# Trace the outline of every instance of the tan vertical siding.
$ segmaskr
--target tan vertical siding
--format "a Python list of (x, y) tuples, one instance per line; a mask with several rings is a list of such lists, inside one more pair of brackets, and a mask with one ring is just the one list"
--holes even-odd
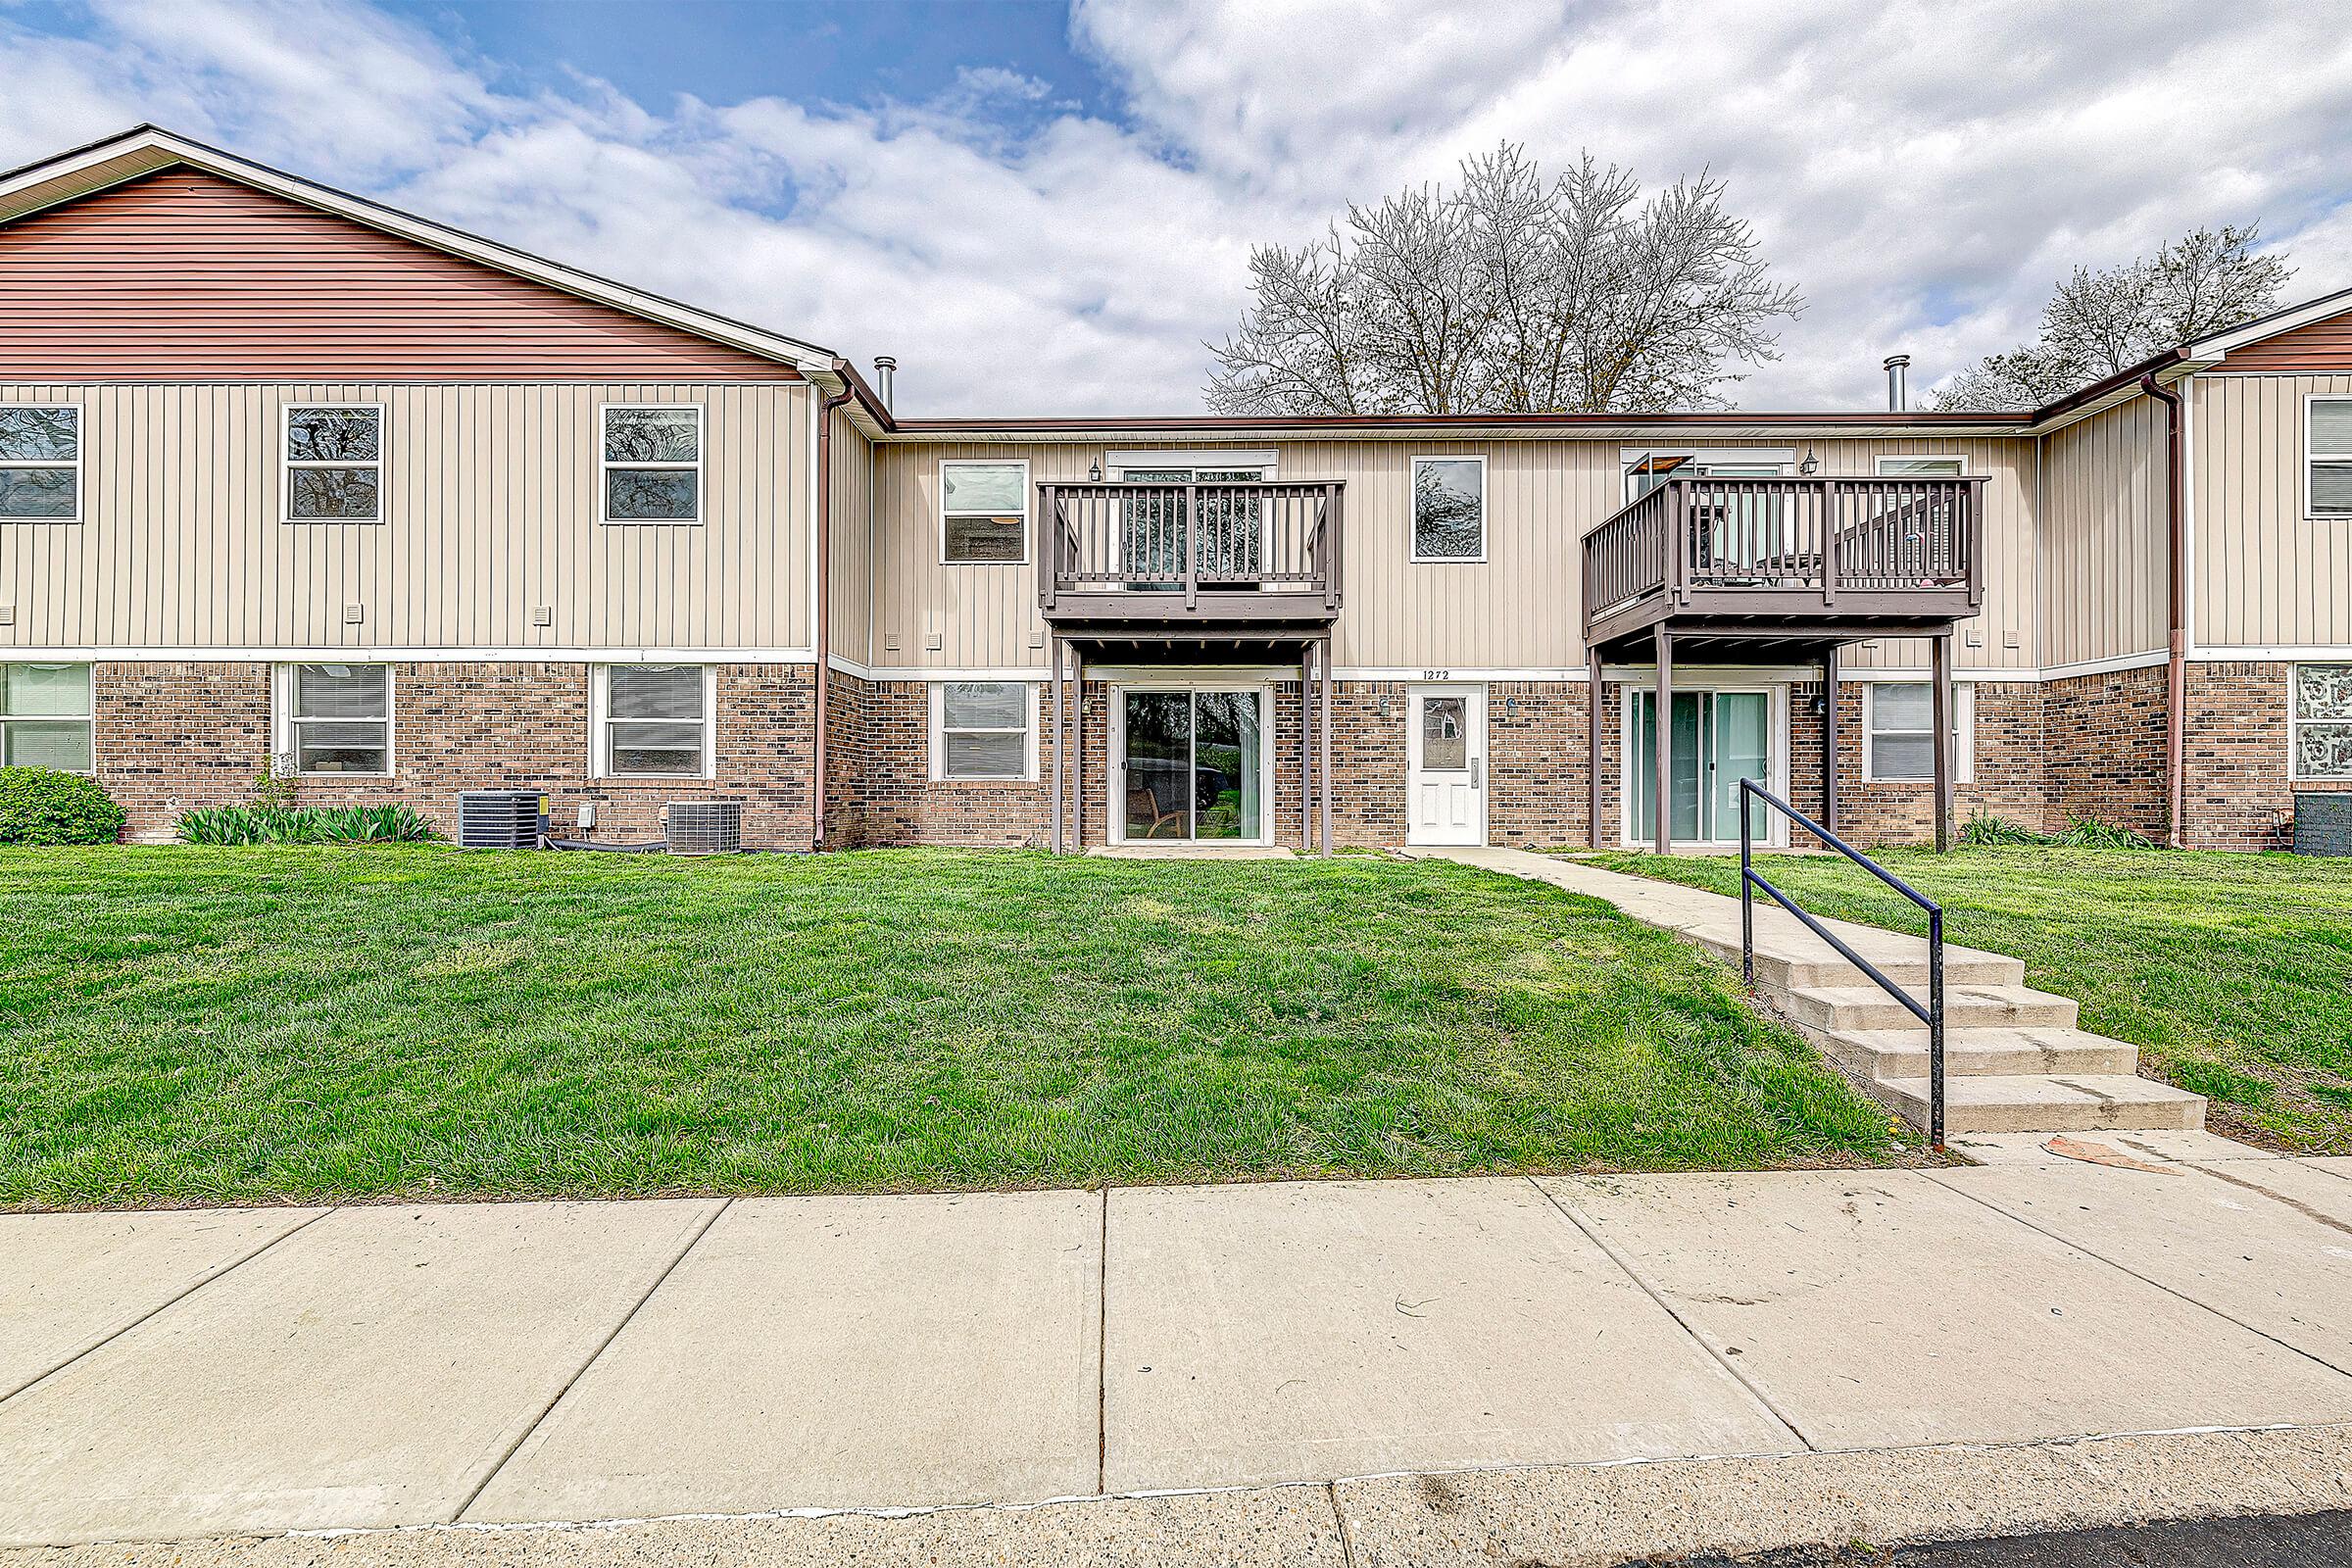
[(833, 414), (829, 513), (829, 631), (832, 655), (860, 664), (872, 662), (869, 639), (872, 576), (870, 556), (873, 540), (870, 524), (874, 473), (872, 445), (841, 410)]
[(2285, 375), (2202, 374), (2192, 382), (2193, 639), (2198, 645), (2244, 648), (2352, 645), (2352, 519), (2304, 516), (2304, 403), (2311, 394), (2352, 395), (2352, 368), (2340, 373)]
[[(85, 442), (83, 520), (76, 524), (0, 522), (0, 601), (16, 607), (0, 647), (807, 648), (810, 638), (811, 391), (804, 384), (629, 382), (598, 385), (305, 383), (239, 385), (68, 384), (0, 386), (0, 402), (80, 402)], [(706, 407), (703, 524), (600, 524), (597, 405), (610, 402), (693, 403)], [(279, 522), (280, 408), (296, 402), (380, 402), (386, 407), (381, 524)], [(551, 607), (553, 626), (531, 624), (538, 605)], [(347, 604), (364, 606), (364, 622), (344, 623)]]
[(2168, 645), (2167, 501), (2165, 409), (2158, 400), (2141, 396), (2045, 437), (2041, 543), (2045, 630), (2043, 664), (2061, 666), (2163, 650)]
[[(1347, 485), (1346, 605), (1335, 632), (1337, 661), (1347, 668), (1550, 669), (1582, 666), (1581, 537), (1620, 505), (1619, 439), (1485, 442), (1330, 441), (1276, 443), (1281, 478), (1341, 480)], [(1033, 667), (1043, 663), (1035, 538), (1026, 564), (947, 566), (939, 562), (938, 478), (940, 462), (953, 459), (1026, 460), (1034, 482), (1083, 480), (1106, 449), (1100, 444), (1000, 445), (896, 442), (876, 447), (874, 663), (896, 667)], [(1960, 455), (1969, 472), (1987, 474), (1989, 565), (1982, 646), (1962, 648), (1964, 667), (2033, 667), (2038, 612), (2033, 527), (2033, 443), (2025, 440), (1918, 440), (1811, 442), (1827, 474), (1869, 474), (1878, 455)], [(1488, 459), (1488, 548), (1483, 564), (1413, 563), (1410, 556), (1410, 460), (1417, 456), (1482, 455)], [(1924, 662), (1925, 652), (1891, 643), (1850, 656), (1858, 664)], [(1150, 442), (1151, 447), (1218, 450), (1218, 442)], [(1708, 449), (1791, 444), (1706, 441)]]

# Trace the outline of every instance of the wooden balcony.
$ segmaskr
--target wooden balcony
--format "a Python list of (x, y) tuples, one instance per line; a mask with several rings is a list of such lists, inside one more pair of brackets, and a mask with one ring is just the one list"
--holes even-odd
[(1059, 636), (1102, 641), (1295, 641), (1326, 634), (1342, 606), (1344, 489), (1340, 481), (1043, 483), (1039, 488), (1041, 611)]
[(1865, 638), (1938, 634), (1979, 612), (1983, 597), (1984, 477), (1822, 477), (1669, 478), (1585, 534), (1584, 546), (1584, 628), (1588, 645), (1612, 657), (1640, 651), (1661, 628), (1680, 642), (1735, 642), (1750, 650), (1826, 646)]

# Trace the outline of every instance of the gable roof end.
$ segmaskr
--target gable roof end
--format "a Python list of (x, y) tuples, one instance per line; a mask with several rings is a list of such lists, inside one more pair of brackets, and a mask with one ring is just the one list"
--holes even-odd
[[(789, 366), (808, 380), (831, 394), (858, 383), (841, 372), (847, 362), (825, 348), (689, 306), (278, 171), (148, 123), (0, 174), (0, 225), (166, 169), (190, 167), (514, 275)], [(868, 392), (849, 405), (853, 417), (878, 434), (886, 417)]]

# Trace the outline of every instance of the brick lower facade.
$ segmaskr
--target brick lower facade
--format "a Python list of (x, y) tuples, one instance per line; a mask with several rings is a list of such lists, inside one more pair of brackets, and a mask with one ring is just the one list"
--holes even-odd
[[(804, 664), (724, 664), (717, 669), (713, 779), (629, 781), (590, 776), (591, 666), (579, 662), (410, 662), (393, 664), (394, 778), (302, 779), (296, 794), (311, 804), (405, 800), (452, 831), (461, 790), (519, 786), (549, 794), (558, 832), (571, 835), (579, 806), (594, 806), (598, 840), (655, 839), (667, 800), (717, 797), (743, 800), (747, 844), (776, 851), (813, 848), (813, 667)], [(2163, 835), (2165, 670), (2159, 665), (2045, 682), (1974, 682), (1974, 776), (1957, 787), (1955, 827), (1978, 809), (2045, 831), (2082, 814)], [(248, 800), (272, 749), (270, 666), (249, 662), (100, 662), (93, 667), (94, 759), (99, 780), (126, 808), (133, 836), (166, 837), (181, 808)], [(827, 682), (826, 846), (931, 843), (1032, 847), (1048, 842), (1052, 720), (1041, 698), (1038, 780), (972, 783), (932, 778), (927, 684), (832, 672)], [(2294, 790), (2287, 776), (2287, 664), (2191, 663), (2189, 670), (2187, 830), (2192, 848), (2278, 849), (2289, 840)], [(1588, 695), (1583, 681), (1488, 682), (1488, 838), (1494, 844), (1547, 848), (1588, 842)], [(1393, 846), (1406, 840), (1409, 684), (1367, 680), (1334, 686), (1334, 839), (1340, 846)], [(1933, 830), (1927, 784), (1863, 780), (1863, 682), (1840, 682), (1839, 826), (1861, 844), (1923, 842)], [(1109, 733), (1117, 687), (1091, 678), (1064, 710), (1072, 771), (1084, 775), (1083, 839), (1092, 846), (1110, 838)], [(1272, 682), (1273, 841), (1301, 843), (1300, 683)], [(1793, 804), (1818, 815), (1823, 798), (1821, 685), (1801, 680), (1785, 686), (1788, 779)], [(1620, 760), (1625, 686), (1603, 687), (1602, 837), (1617, 843), (1623, 820)]]
[[(556, 833), (615, 842), (659, 838), (662, 808), (672, 799), (742, 799), (746, 844), (766, 849), (808, 849), (811, 844), (812, 684), (810, 667), (798, 664), (724, 664), (716, 671), (713, 778), (637, 781), (590, 776), (590, 666), (579, 662), (412, 662), (392, 664), (393, 777), (303, 777), (294, 789), (304, 805), (405, 801), (454, 835), (460, 792), (487, 788), (535, 788), (550, 796)], [(125, 808), (131, 836), (166, 837), (184, 808), (248, 802), (273, 755), (271, 666), (264, 662), (99, 663), (92, 667), (93, 760), (99, 781)], [(596, 826), (583, 832), (573, 825), (580, 805), (595, 807)]]

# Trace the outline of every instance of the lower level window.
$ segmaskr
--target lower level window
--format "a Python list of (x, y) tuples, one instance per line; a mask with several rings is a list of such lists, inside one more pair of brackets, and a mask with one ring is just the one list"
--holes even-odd
[(2299, 779), (2352, 779), (2352, 665), (2306, 664), (2294, 666), (2290, 731), (2292, 777)]
[(604, 776), (709, 777), (712, 753), (710, 729), (711, 709), (708, 666), (692, 664), (603, 665), (598, 742), (598, 772)]
[[(1935, 766), (1932, 688), (1928, 682), (1873, 682), (1865, 685), (1864, 772), (1865, 780), (1933, 782)], [(1973, 688), (1965, 684), (1954, 686), (1952, 714), (1957, 783), (1973, 778)]]
[(280, 710), (285, 718), (278, 751), (292, 754), (297, 773), (385, 775), (392, 773), (391, 673), (388, 665), (358, 663), (299, 663), (282, 668)]
[(1032, 685), (1014, 682), (939, 682), (932, 685), (933, 776), (950, 780), (1012, 780), (1032, 777)]
[(0, 664), (0, 765), (44, 767), (78, 772), (92, 771), (92, 718), (90, 665), (77, 663), (27, 662)]

